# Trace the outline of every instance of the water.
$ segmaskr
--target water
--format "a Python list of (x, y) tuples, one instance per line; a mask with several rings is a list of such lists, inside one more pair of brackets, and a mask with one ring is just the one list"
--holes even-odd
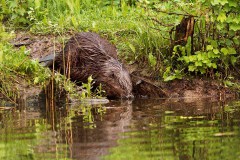
[(68, 159), (91, 160), (99, 159), (114, 160), (146, 160), (150, 159), (163, 160), (188, 160), (192, 159), (211, 160), (235, 160), (240, 159), (240, 102), (236, 101), (226, 102), (206, 100), (194, 100), (190, 99), (176, 100), (178, 99), (166, 100), (134, 100), (133, 102), (127, 101), (114, 101), (108, 104), (100, 105), (69, 105), (60, 107), (46, 106), (43, 104), (36, 104), (19, 108), (13, 108), (9, 107), (8, 110), (0, 110), (0, 159), (8, 160), (57, 159)]

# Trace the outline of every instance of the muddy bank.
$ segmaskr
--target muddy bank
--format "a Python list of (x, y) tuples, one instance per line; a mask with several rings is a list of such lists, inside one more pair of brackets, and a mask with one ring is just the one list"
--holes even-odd
[(176, 99), (187, 98), (185, 99), (207, 98), (211, 97), (214, 99), (219, 100), (223, 100), (235, 98), (237, 97), (237, 93), (229, 88), (226, 87), (221, 83), (216, 80), (202, 79), (196, 79), (198, 78), (190, 79), (176, 80), (169, 82), (162, 82), (154, 80), (153, 79), (152, 81), (150, 77), (146, 78), (143, 78), (138, 76), (132, 75), (132, 79), (134, 88), (135, 95), (138, 96), (143, 97), (158, 98), (156, 97), (163, 98), (169, 98)]
[[(130, 72), (133, 85), (133, 90), (135, 97), (146, 98), (198, 98), (213, 97), (222, 100), (230, 98), (236, 98), (236, 92), (224, 86), (223, 84), (216, 80), (197, 78), (199, 77), (188, 79), (180, 80), (176, 80), (169, 82), (164, 82), (155, 79), (150, 76), (141, 74), (142, 70), (140, 71), (139, 67), (135, 65), (128, 65), (127, 69), (128, 68)], [(30, 52), (30, 57), (34, 59), (39, 59), (43, 57), (52, 53), (61, 51), (64, 47), (64, 43), (70, 38), (72, 34), (64, 35), (66, 36), (58, 36), (48, 35), (44, 36), (32, 35), (28, 33), (20, 32), (16, 34), (16, 38), (12, 42), (16, 47), (25, 46)]]

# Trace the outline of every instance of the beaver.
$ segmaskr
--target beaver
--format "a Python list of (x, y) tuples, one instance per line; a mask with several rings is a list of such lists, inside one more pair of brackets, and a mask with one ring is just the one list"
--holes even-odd
[(73, 81), (86, 83), (89, 76), (92, 76), (94, 80), (94, 87), (98, 86), (101, 84), (103, 89), (106, 93), (108, 98), (132, 98), (132, 84), (131, 79), (129, 73), (122, 63), (119, 62), (117, 58), (117, 51), (115, 46), (110, 43), (105, 39), (99, 36), (98, 34), (90, 32), (82, 32), (78, 33), (68, 40), (62, 52), (59, 53), (55, 58), (55, 68), (60, 70), (64, 75), (69, 76), (72, 81)]

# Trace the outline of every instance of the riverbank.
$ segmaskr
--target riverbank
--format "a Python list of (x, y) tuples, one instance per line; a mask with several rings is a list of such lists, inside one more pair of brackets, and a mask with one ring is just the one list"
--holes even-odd
[[(185, 98), (189, 99), (194, 98), (202, 98), (211, 97), (220, 100), (224, 100), (230, 98), (232, 99), (236, 97), (238, 91), (225, 85), (222, 81), (215, 79), (208, 78), (197, 76), (199, 77), (193, 77), (181, 79), (176, 79), (172, 81), (165, 82), (159, 77), (153, 77), (148, 69), (142, 67), (138, 64), (128, 64), (120, 59), (126, 65), (128, 69), (131, 74), (131, 78), (133, 83), (133, 90), (135, 97), (146, 98)], [(60, 52), (64, 46), (64, 43), (75, 33), (69, 33), (63, 36), (49, 35), (37, 35), (31, 34), (27, 32), (17, 32), (15, 38), (10, 42), (17, 48), (18, 48), (24, 45), (29, 52), (29, 58), (32, 59), (37, 60), (50, 54)], [(21, 94), (25, 97), (32, 95), (38, 95), (42, 91), (41, 87), (32, 86), (28, 85), (19, 85), (18, 87)], [(24, 84), (23, 82), (19, 84)]]

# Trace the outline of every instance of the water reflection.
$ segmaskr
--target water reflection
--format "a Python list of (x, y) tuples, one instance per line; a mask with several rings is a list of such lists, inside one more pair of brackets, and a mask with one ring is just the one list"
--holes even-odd
[(42, 103), (33, 106), (29, 105), (13, 110), (0, 110), (0, 159), (82, 159), (86, 160), (105, 159), (184, 159), (240, 159), (239, 135), (240, 115), (240, 104), (238, 101), (226, 102), (207, 100), (178, 99), (166, 100), (162, 99), (154, 100), (146, 100), (122, 101), (112, 101), (111, 103), (102, 105), (88, 105), (84, 104), (68, 105), (61, 106)]
[(110, 105), (106, 105), (106, 112), (102, 115), (94, 116), (95, 123), (95, 127), (91, 129), (84, 127), (84, 123), (81, 123), (82, 116), (75, 116), (75, 117), (72, 123), (73, 130), (71, 150), (72, 158), (81, 159), (89, 159), (93, 160), (95, 159), (99, 159), (99, 157), (108, 153), (108, 149), (114, 146), (116, 146), (116, 142), (119, 137), (119, 133), (126, 131), (125, 127), (130, 125), (130, 123), (132, 112), (132, 106), (127, 102), (122, 103), (113, 103)]
[[(202, 101), (190, 102), (178, 101), (174, 102), (164, 101), (156, 101), (150, 104), (148, 100), (145, 102), (137, 102), (133, 104), (133, 113), (135, 113), (132, 119), (131, 128), (131, 132), (122, 133), (129, 138), (122, 139), (118, 141), (118, 146), (111, 149), (111, 153), (104, 159), (180, 159), (184, 160), (189, 159), (240, 159), (239, 136), (239, 104), (237, 103), (229, 105), (222, 102), (216, 102)], [(231, 111), (226, 110), (229, 106)]]

